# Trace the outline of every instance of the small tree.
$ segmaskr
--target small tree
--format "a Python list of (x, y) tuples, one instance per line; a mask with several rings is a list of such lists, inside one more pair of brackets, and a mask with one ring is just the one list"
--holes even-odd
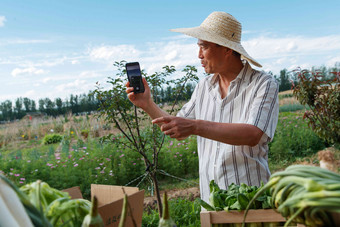
[(298, 69), (294, 72), (298, 75), (299, 83), (294, 88), (293, 95), (299, 100), (301, 104), (308, 106), (310, 110), (307, 110), (304, 115), (304, 118), (308, 119), (309, 125), (318, 136), (323, 139), (332, 144), (340, 144), (340, 83), (339, 85), (340, 77), (339, 72), (334, 72), (335, 76), (334, 79), (328, 80), (324, 79), (325, 75), (323, 75), (321, 71), (311, 71)]
[[(164, 135), (157, 126), (151, 124), (150, 120), (146, 113), (135, 107), (128, 99), (125, 91), (126, 89), (125, 85), (127, 78), (125, 69), (125, 61), (115, 62), (114, 65), (119, 70), (115, 78), (109, 78), (108, 83), (112, 86), (110, 90), (105, 90), (98, 84), (94, 93), (101, 104), (99, 109), (100, 113), (105, 119), (107, 123), (113, 123), (118, 130), (124, 135), (125, 140), (114, 140), (117, 144), (129, 149), (133, 152), (138, 152), (144, 161), (146, 169), (143, 179), (147, 177), (151, 179), (156, 195), (158, 206), (159, 216), (162, 217), (162, 205), (157, 178), (159, 166), (158, 165), (158, 155), (164, 142)], [(146, 79), (149, 85), (153, 97), (156, 104), (160, 104), (160, 95), (159, 93), (164, 86), (173, 84), (174, 89), (172, 92), (177, 96), (171, 108), (168, 112), (171, 114), (174, 110), (178, 96), (184, 91), (187, 81), (197, 81), (196, 68), (192, 66), (187, 66), (182, 70), (186, 74), (178, 79), (167, 80), (167, 77), (177, 72), (173, 66), (164, 66), (162, 72), (157, 72), (149, 76), (142, 70), (142, 74)], [(112, 134), (103, 138), (112, 141)]]

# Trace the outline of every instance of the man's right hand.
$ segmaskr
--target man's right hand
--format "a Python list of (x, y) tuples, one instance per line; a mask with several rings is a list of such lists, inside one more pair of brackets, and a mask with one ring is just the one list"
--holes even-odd
[(134, 88), (132, 87), (130, 87), (130, 83), (128, 81), (126, 84), (126, 92), (129, 99), (134, 105), (145, 110), (152, 102), (151, 96), (151, 92), (149, 87), (147, 83), (145, 78), (143, 76), (142, 80), (145, 89), (144, 93), (138, 93), (136, 94), (133, 92)]

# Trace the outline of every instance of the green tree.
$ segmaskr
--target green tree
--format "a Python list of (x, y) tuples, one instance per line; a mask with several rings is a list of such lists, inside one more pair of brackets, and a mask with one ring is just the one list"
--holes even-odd
[(282, 91), (290, 90), (292, 85), (291, 80), (290, 82), (289, 72), (288, 74), (287, 69), (284, 69), (280, 71), (279, 84), (279, 89), (280, 93)]
[(8, 120), (6, 121), (13, 120), (13, 115), (12, 102), (9, 100), (7, 100), (2, 103), (1, 102), (0, 109), (1, 113), (2, 111), (3, 120)]
[(56, 97), (55, 102), (57, 108), (57, 112), (60, 116), (60, 114), (64, 114), (63, 109), (63, 103), (61, 98), (57, 98)]
[(308, 105), (309, 109), (304, 113), (304, 118), (308, 119), (309, 125), (318, 136), (332, 144), (340, 144), (340, 79), (339, 75), (333, 79), (329, 80), (324, 80), (324, 75), (319, 71), (311, 71), (298, 69), (294, 72), (298, 75), (299, 83), (294, 88), (294, 94), (301, 104)]
[(39, 99), (38, 102), (39, 107), (38, 108), (40, 112), (45, 112), (45, 100), (43, 99)]
[[(156, 194), (159, 215), (162, 216), (162, 200), (161, 202), (157, 177), (159, 170), (158, 156), (164, 141), (164, 134), (159, 130), (158, 126), (152, 125), (148, 116), (142, 111), (138, 110), (135, 106), (131, 104), (127, 97), (125, 90), (126, 75), (124, 67), (125, 61), (113, 63), (118, 71), (115, 78), (109, 78), (108, 82), (112, 86), (110, 90), (104, 90), (98, 83), (97, 88), (94, 92), (101, 103), (100, 114), (105, 118), (107, 123), (113, 123), (117, 129), (119, 129), (126, 139), (115, 142), (125, 148), (130, 148), (134, 152), (138, 152), (142, 157), (145, 163), (146, 171), (144, 178), (150, 179), (153, 183)], [(167, 80), (167, 78), (177, 70), (172, 66), (165, 66), (162, 71), (148, 76), (142, 71), (143, 76), (145, 77), (149, 85), (152, 95), (155, 99), (156, 103), (159, 104), (160, 99), (157, 98), (161, 87), (167, 84), (174, 84), (178, 89), (176, 94), (181, 94), (183, 91), (187, 82), (191, 80), (198, 80), (196, 75), (197, 69), (192, 66), (186, 66), (182, 71), (186, 74), (177, 80)], [(149, 126), (146, 122), (142, 129), (140, 126), (140, 121), (149, 122)], [(169, 113), (171, 114), (176, 103), (175, 101)], [(106, 138), (112, 141), (112, 134)]]
[(15, 102), (15, 109), (14, 107), (16, 116), (17, 119), (21, 119), (25, 114), (23, 112), (23, 98), (19, 97), (21, 98), (17, 98)]

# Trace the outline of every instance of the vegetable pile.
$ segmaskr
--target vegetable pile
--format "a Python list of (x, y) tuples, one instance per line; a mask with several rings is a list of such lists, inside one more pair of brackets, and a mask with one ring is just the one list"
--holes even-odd
[[(209, 211), (219, 211), (226, 210), (224, 211), (235, 210), (245, 210), (251, 200), (253, 201), (250, 204), (250, 209), (264, 209), (271, 208), (271, 197), (268, 190), (263, 190), (263, 183), (260, 187), (254, 186), (248, 186), (243, 183), (241, 185), (237, 185), (233, 183), (229, 185), (227, 190), (220, 189), (218, 185), (212, 180), (209, 185), (210, 189), (209, 204), (199, 198), (197, 199), (202, 207)], [(254, 200), (252, 200), (256, 194), (260, 190), (264, 192)]]
[[(90, 209), (93, 207), (90, 201), (83, 199), (71, 199), (68, 193), (52, 188), (46, 183), (39, 180), (35, 182), (22, 186), (20, 189), (4, 176), (0, 174), (0, 205), (1, 209), (0, 216), (6, 212), (7, 215), (0, 218), (0, 226), (30, 226), (43, 227), (62, 226), (66, 227), (70, 226), (81, 226), (85, 227), (94, 226), (103, 226), (103, 222), (96, 210)], [(96, 222), (98, 225), (91, 225)], [(97, 205), (93, 208), (97, 209)], [(96, 219), (95, 222), (91, 219)]]
[(285, 226), (287, 226), (293, 222), (303, 224), (307, 226), (336, 226), (340, 223), (333, 223), (333, 220), (331, 216), (332, 212), (340, 212), (340, 175), (325, 169), (313, 166), (297, 165), (286, 167), (285, 171), (274, 173), (271, 177), (268, 183), (261, 188), (250, 202), (247, 207), (244, 217), (246, 219), (247, 212), (252, 206), (253, 201), (260, 197), (269, 190), (272, 197), (272, 205), (281, 215), (287, 219)]

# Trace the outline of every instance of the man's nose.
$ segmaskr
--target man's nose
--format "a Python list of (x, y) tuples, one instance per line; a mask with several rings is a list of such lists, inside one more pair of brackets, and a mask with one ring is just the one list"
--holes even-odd
[(201, 50), (199, 50), (198, 54), (198, 58), (203, 59), (203, 55)]

